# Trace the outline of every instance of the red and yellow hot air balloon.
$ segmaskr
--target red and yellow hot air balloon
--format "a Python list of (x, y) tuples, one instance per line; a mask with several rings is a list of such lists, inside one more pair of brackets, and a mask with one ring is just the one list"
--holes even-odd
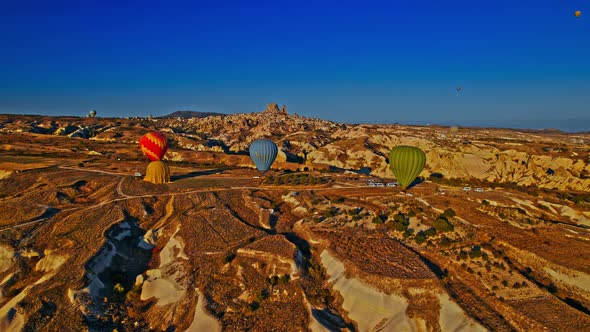
[(139, 143), (142, 152), (152, 161), (156, 161), (161, 160), (164, 156), (167, 150), (168, 146), (167, 139), (159, 132), (154, 131), (146, 134), (140, 138)]
[(150, 182), (157, 184), (168, 183), (170, 182), (170, 171), (167, 165), (161, 160), (164, 156), (168, 147), (167, 139), (159, 132), (154, 131), (144, 135), (140, 138), (139, 143), (141, 151), (151, 160), (147, 168), (144, 180)]

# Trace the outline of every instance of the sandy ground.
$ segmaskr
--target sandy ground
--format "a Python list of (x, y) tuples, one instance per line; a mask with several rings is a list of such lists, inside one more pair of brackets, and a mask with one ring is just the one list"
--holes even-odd
[(271, 275), (276, 275), (284, 273), (283, 271), (277, 271), (277, 267), (284, 271), (284, 267), (289, 266), (289, 271), (290, 276), (294, 279), (298, 279), (298, 271), (297, 266), (294, 260), (290, 259), (286, 259), (279, 255), (275, 255), (265, 251), (250, 249), (239, 248), (237, 251), (238, 255), (255, 258), (258, 257), (263, 257), (269, 262), (272, 267)]
[(581, 213), (573, 209), (568, 206), (541, 201), (538, 201), (538, 203), (547, 207), (551, 209), (555, 214), (559, 214), (562, 216), (567, 217), (572, 221), (586, 226), (590, 226), (590, 218), (583, 213)]
[(348, 279), (344, 276), (345, 266), (326, 250), (324, 250), (321, 255), (322, 263), (330, 277), (329, 281), (333, 282), (333, 289), (339, 292), (343, 297), (343, 308), (347, 311), (350, 318), (357, 322), (360, 331), (373, 331), (376, 326), (380, 324), (385, 327), (384, 331), (392, 330), (401, 331), (416, 331), (425, 330), (425, 324), (413, 320), (406, 316), (406, 310), (409, 302), (401, 296), (393, 295), (388, 295), (357, 279)]
[(0, 179), (6, 178), (10, 176), (12, 173), (12, 171), (0, 170)]
[(439, 295), (439, 302), (441, 307), (440, 312), (439, 324), (442, 331), (462, 331), (477, 332), (481, 331), (483, 332), (487, 331), (485, 328), (468, 316), (465, 313), (456, 303), (451, 301), (447, 293), (443, 293)]
[[(184, 253), (184, 245), (181, 240), (176, 238), (175, 236), (179, 229), (178, 227), (177, 229), (160, 253), (160, 268), (170, 264), (177, 258), (182, 258), (188, 260), (188, 256)], [(174, 249), (178, 249), (178, 254), (174, 255)]]
[[(14, 272), (9, 274), (0, 282), (0, 286), (2, 286), (12, 278), (12, 276), (16, 273)], [(2, 295), (0, 295), (0, 302), (3, 298)]]
[(205, 305), (204, 296), (197, 287), (196, 291), (198, 295), (198, 300), (193, 320), (186, 332), (200, 332), (204, 331), (213, 332), (221, 331), (221, 324), (217, 320), (212, 317), (206, 312)]
[(160, 253), (160, 265), (158, 269), (153, 269), (146, 272), (148, 278), (144, 281), (140, 298), (143, 301), (155, 296), (158, 300), (157, 305), (161, 306), (176, 302), (185, 295), (186, 291), (177, 281), (184, 275), (182, 269), (175, 268), (178, 259), (182, 258), (188, 260), (188, 256), (184, 253), (184, 245), (181, 239), (177, 239), (175, 236), (178, 231), (180, 226), (178, 227)]
[(171, 275), (165, 274), (163, 276), (160, 269), (155, 269), (147, 271), (148, 279), (144, 282), (141, 295), (141, 300), (146, 300), (152, 297), (156, 297), (158, 300), (157, 305), (161, 306), (177, 302), (186, 292), (175, 280), (176, 274)]
[(532, 202), (528, 200), (524, 200), (513, 197), (510, 197), (511, 200), (522, 206), (524, 206), (531, 210), (542, 211), (534, 205), (533, 202)]
[(540, 201), (537, 201), (539, 205), (543, 206), (549, 209), (553, 214), (558, 215), (559, 213), (554, 209), (553, 205), (558, 206), (560, 206), (559, 205), (539, 200)]
[[(357, 279), (349, 279), (344, 277), (344, 265), (325, 249), (321, 255), (322, 263), (326, 268), (334, 288), (344, 297), (343, 308), (347, 311), (350, 318), (357, 322), (360, 331), (374, 331), (377, 326), (379, 331), (427, 331), (426, 322), (421, 319), (411, 319), (406, 314), (408, 303), (407, 299), (401, 296), (392, 294), (388, 295)], [(439, 324), (443, 331), (486, 331), (486, 329), (469, 317), (455, 302), (451, 301), (447, 293), (438, 293), (440, 308)], [(326, 330), (318, 323), (312, 320), (312, 324), (320, 325), (317, 330), (322, 331)]]
[(545, 266), (543, 269), (552, 277), (564, 283), (572, 285), (585, 291), (590, 293), (590, 275), (582, 272), (565, 269), (571, 273), (564, 273)]
[(1, 273), (9, 269), (14, 263), (14, 251), (11, 247), (5, 246), (0, 246), (0, 273)]
[(54, 271), (62, 265), (66, 261), (66, 257), (54, 254), (51, 250), (45, 250), (43, 258), (37, 262), (35, 269), (38, 271), (43, 271), (47, 272), (50, 271)]

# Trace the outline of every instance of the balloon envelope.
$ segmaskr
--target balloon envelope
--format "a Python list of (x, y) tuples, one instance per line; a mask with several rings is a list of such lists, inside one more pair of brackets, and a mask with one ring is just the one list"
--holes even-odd
[(580, 17), (581, 15), (581, 11), (578, 10), (574, 12), (575, 17)]
[(166, 183), (170, 182), (170, 174), (169, 167), (162, 161), (153, 161), (148, 164), (148, 166), (146, 171), (146, 175), (144, 180), (155, 184), (159, 184)]
[(152, 161), (161, 160), (165, 154), (167, 150), (168, 146), (167, 140), (161, 133), (157, 132), (151, 132), (141, 137), (139, 143), (141, 151)]
[(278, 152), (278, 148), (276, 144), (270, 140), (264, 139), (260, 139), (255, 141), (250, 145), (249, 150), (250, 156), (259, 171), (264, 172), (268, 170), (276, 158)]
[(423, 169), (425, 165), (426, 159), (425, 153), (417, 147), (400, 145), (391, 150), (389, 157), (389, 161), (390, 167), (399, 182), (402, 186), (407, 188), (417, 177)]

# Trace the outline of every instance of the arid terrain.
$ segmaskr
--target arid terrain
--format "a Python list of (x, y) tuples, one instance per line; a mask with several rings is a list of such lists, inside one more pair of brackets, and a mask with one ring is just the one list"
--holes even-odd
[[(534, 131), (503, 129), (424, 126), (344, 124), (299, 116), (272, 104), (260, 113), (158, 118), (85, 118), (0, 114), (0, 331), (531, 331), (590, 331), (590, 133), (570, 134), (554, 130)], [(388, 185), (396, 181), (386, 160), (390, 149), (400, 144), (418, 146), (426, 152), (427, 162), (419, 183), (408, 190)], [(172, 183), (157, 185), (142, 181), (148, 161), (137, 146), (140, 136), (155, 129), (167, 135), (170, 147), (165, 159), (171, 170)], [(260, 174), (249, 159), (248, 146), (255, 138), (271, 138), (279, 146), (279, 156), (268, 173)]]

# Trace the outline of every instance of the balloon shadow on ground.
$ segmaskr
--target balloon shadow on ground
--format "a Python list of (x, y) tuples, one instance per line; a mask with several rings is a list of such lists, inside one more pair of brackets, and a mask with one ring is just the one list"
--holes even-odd
[(436, 172), (432, 173), (431, 172), (430, 178), (433, 179), (443, 179), (444, 177), (445, 176), (441, 173)]
[(179, 180), (183, 179), (196, 177), (198, 176), (209, 175), (219, 173), (223, 171), (225, 169), (214, 169), (212, 170), (198, 171), (194, 171), (186, 174), (178, 175), (171, 176), (171, 181)]
[(317, 309), (312, 309), (312, 315), (316, 321), (326, 328), (331, 331), (339, 331), (343, 329), (347, 329), (350, 331), (354, 331), (354, 326), (345, 322), (343, 318), (332, 312), (329, 309), (325, 308), (321, 310)]
[(419, 177), (415, 179), (411, 184), (406, 187), (407, 190), (410, 189), (415, 186), (423, 182), (424, 182), (424, 178), (420, 177)]
[(334, 166), (330, 166), (329, 171), (333, 173), (343, 173), (347, 171), (358, 174), (366, 175), (370, 175), (370, 174), (372, 170), (370, 167), (363, 167), (359, 169), (355, 170), (356, 169), (348, 169)]

